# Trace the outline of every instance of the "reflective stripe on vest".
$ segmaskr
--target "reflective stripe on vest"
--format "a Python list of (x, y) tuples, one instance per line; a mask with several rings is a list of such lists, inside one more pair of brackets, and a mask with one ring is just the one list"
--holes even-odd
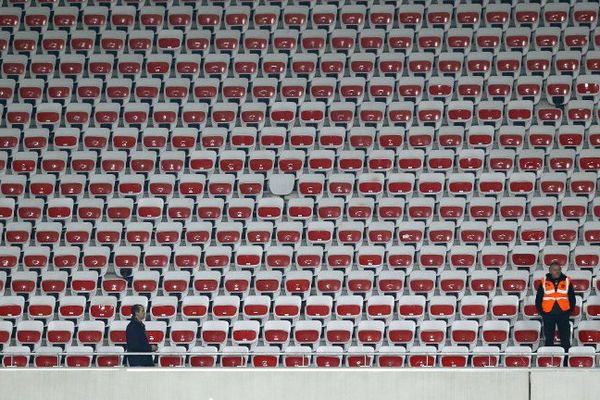
[(544, 277), (541, 283), (544, 290), (544, 294), (542, 304), (542, 310), (547, 313), (551, 311), (556, 301), (558, 303), (559, 307), (562, 311), (568, 311), (570, 307), (568, 296), (568, 292), (570, 281), (569, 277), (559, 282), (556, 287), (553, 282), (548, 280)]

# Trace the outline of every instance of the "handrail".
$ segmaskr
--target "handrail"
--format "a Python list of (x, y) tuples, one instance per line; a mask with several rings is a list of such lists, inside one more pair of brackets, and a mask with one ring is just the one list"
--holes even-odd
[[(398, 355), (409, 356), (413, 355), (440, 356), (490, 356), (494, 357), (503, 356), (558, 356), (567, 356), (569, 353), (559, 354), (539, 354), (533, 350), (518, 352), (514, 352), (502, 350), (498, 352), (477, 352), (470, 350), (463, 352), (446, 352), (439, 350), (428, 350), (413, 352), (409, 350), (399, 351), (389, 351), (383, 352), (375, 350), (374, 352), (353, 352), (343, 349), (337, 352), (329, 351), (319, 352), (315, 350), (299, 351), (265, 351), (255, 350), (226, 352), (221, 350), (209, 351), (198, 351), (186, 350), (185, 352), (165, 351), (158, 350), (153, 352), (102, 351), (102, 352), (96, 350), (76, 352), (69, 352), (57, 346), (48, 346), (60, 350), (55, 352), (45, 352), (39, 353), (35, 351), (25, 352), (0, 350), (0, 356), (44, 355), (56, 355), (109, 356), (113, 355), (124, 356), (168, 356), (172, 355), (177, 356), (249, 356), (256, 355), (301, 356), (365, 356)], [(88, 346), (72, 346), (79, 348)], [(562, 349), (562, 348), (556, 345), (557, 349)]]
[[(37, 355), (51, 357), (65, 357), (65, 364), (67, 357), (91, 357), (89, 367), (103, 367), (98, 365), (92, 365), (92, 359), (99, 356), (112, 357), (116, 356), (121, 359), (116, 367), (129, 367), (123, 361), (126, 356), (152, 356), (154, 361), (158, 355), (158, 367), (176, 367), (181, 368), (187, 366), (186, 358), (195, 356), (212, 358), (216, 360), (216, 357), (232, 357), (241, 359), (239, 365), (225, 366), (216, 364), (207, 367), (223, 368), (232, 367), (240, 368), (248, 365), (255, 366), (252, 362), (248, 363), (247, 358), (253, 356), (299, 357), (301, 361), (291, 366), (304, 368), (314, 366), (312, 358), (317, 356), (334, 357), (353, 357), (361, 362), (353, 367), (367, 368), (374, 365), (375, 357), (384, 356), (402, 356), (401, 365), (405, 362), (405, 358), (416, 355), (426, 357), (419, 367), (434, 368), (438, 365), (437, 356), (451, 356), (470, 357), (477, 356), (488, 359), (488, 363), (480, 366), (475, 366), (466, 364), (458, 368), (494, 368), (501, 366), (499, 358), (509, 356), (518, 356), (530, 358), (538, 353), (531, 350), (519, 352), (505, 351), (480, 353), (469, 350), (462, 352), (443, 352), (439, 350), (427, 350), (410, 354), (410, 351), (368, 352), (351, 352), (345, 349), (341, 349), (337, 352), (328, 351), (318, 352), (312, 349), (305, 352), (293, 351), (287, 352), (279, 350), (270, 352), (266, 351), (236, 351), (226, 352), (218, 349), (212, 352), (186, 350), (185, 352), (159, 351), (147, 353), (141, 352), (124, 352), (110, 351), (100, 352), (96, 350), (77, 352), (69, 352), (61, 348), (55, 347), (59, 351), (45, 353), (9, 351), (0, 351), (0, 357), (9, 356), (8, 360), (4, 359), (0, 368), (19, 368), (17, 357), (29, 357)], [(551, 359), (551, 363), (545, 367), (560, 368), (568, 354), (551, 354), (544, 354)], [(181, 365), (160, 365), (161, 357), (172, 357), (181, 358)], [(343, 364), (340, 360), (339, 368), (352, 367), (347, 363)], [(54, 368), (63, 368), (59, 359), (57, 364), (50, 367)], [(269, 367), (268, 363), (264, 361), (262, 367)], [(6, 365), (7, 360), (12, 364)], [(531, 364), (526, 368), (532, 368)]]

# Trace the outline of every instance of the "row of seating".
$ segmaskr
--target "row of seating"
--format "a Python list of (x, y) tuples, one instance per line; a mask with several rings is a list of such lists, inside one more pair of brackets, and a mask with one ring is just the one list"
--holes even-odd
[[(394, 188), (404, 189), (399, 197), (378, 197), (372, 193), (362, 197), (343, 196), (333, 190), (336, 185), (354, 185), (354, 177), (331, 176), (327, 185), (329, 194), (339, 194), (334, 197), (321, 198), (322, 193), (306, 190), (310, 184), (316, 185), (321, 175), (307, 175), (298, 182), (305, 185), (305, 197), (290, 198), (253, 196), (233, 198), (230, 193), (219, 191), (217, 187), (225, 187), (234, 192), (235, 181), (232, 176), (212, 175), (207, 183), (204, 177), (183, 176), (177, 186), (171, 175), (152, 175), (148, 181), (148, 198), (143, 192), (145, 181), (142, 175), (122, 176), (118, 185), (114, 179), (78, 179), (78, 175), (66, 178), (58, 185), (55, 178), (33, 175), (29, 181), (4, 177), (0, 181), (0, 191), (4, 188), (8, 195), (0, 201), (0, 219), (8, 231), (33, 229), (26, 224), (45, 222), (49, 227), (58, 222), (63, 224), (88, 222), (91, 228), (100, 227), (103, 222), (150, 222), (170, 227), (176, 230), (189, 229), (192, 222), (212, 222), (221, 231), (228, 224), (230, 229), (240, 222), (242, 228), (250, 229), (252, 223), (267, 222), (298, 221), (307, 225), (321, 221), (333, 221), (338, 230), (344, 226), (363, 231), (356, 222), (369, 223), (376, 220), (377, 227), (368, 226), (365, 230), (393, 230), (405, 220), (422, 222), (430, 231), (464, 229), (485, 230), (491, 225), (508, 221), (516, 225), (502, 223), (510, 230), (528, 231), (533, 226), (542, 229), (575, 231), (571, 238), (552, 236), (555, 242), (576, 242), (578, 229), (583, 225), (585, 233), (591, 230), (600, 217), (600, 206), (597, 198), (583, 197), (581, 191), (558, 200), (549, 190), (541, 197), (521, 197), (534, 191), (517, 191), (518, 187), (527, 185), (528, 174), (516, 174), (508, 183), (512, 190), (506, 198), (502, 192), (482, 193), (499, 195), (497, 200), (492, 197), (472, 197), (472, 191), (459, 189), (474, 183), (471, 175), (453, 174), (448, 184), (448, 197), (443, 191), (425, 190), (435, 184), (445, 185), (443, 174), (421, 174), (416, 186), (414, 176), (407, 174), (392, 174), (385, 185), (387, 194)], [(194, 183), (199, 190), (207, 187), (210, 198), (201, 198), (204, 190), (192, 197), (181, 192)], [(104, 196), (97, 190), (91, 198), (82, 198), (84, 187), (95, 185), (104, 188)], [(583, 184), (584, 174), (573, 178), (571, 188), (578, 183)], [(66, 188), (80, 184), (79, 192), (63, 193)], [(552, 185), (551, 175), (538, 186)], [(358, 178), (358, 185), (378, 184)], [(22, 198), (28, 187), (33, 192), (29, 198)], [(54, 186), (59, 185), (57, 193), (65, 197), (54, 197)], [(114, 190), (114, 186), (121, 198), (109, 196)], [(480, 187), (492, 184), (490, 175), (490, 182), (480, 182)], [(183, 197), (171, 197), (178, 192)], [(584, 240), (594, 241), (592, 235)], [(13, 240), (7, 237), (6, 241), (9, 245)], [(37, 225), (35, 231), (44, 231)], [(374, 175), (362, 174), (370, 179)], [(107, 210), (106, 218), (101, 212)]]
[[(535, 296), (525, 296), (526, 293), (492, 295), (490, 300), (486, 291), (473, 291), (474, 295), (459, 294), (459, 301), (452, 290), (440, 291), (444, 296), (418, 289), (407, 294), (385, 291), (381, 295), (349, 290), (347, 295), (326, 296), (328, 293), (310, 296), (304, 295), (305, 305), (301, 305), (303, 296), (298, 294), (276, 296), (273, 301), (264, 291), (254, 295), (245, 294), (242, 302), (238, 296), (226, 295), (214, 296), (212, 300), (206, 295), (155, 296), (149, 302), (148, 297), (141, 295), (124, 296), (119, 304), (114, 296), (90, 296), (89, 307), (85, 296), (63, 296), (57, 301), (54, 296), (32, 295), (26, 300), (21, 296), (3, 296), (0, 302), (0, 318), (7, 321), (38, 320), (46, 323), (67, 320), (79, 325), (88, 321), (105, 321), (109, 323), (115, 319), (126, 320), (130, 317), (132, 305), (139, 304), (148, 307), (152, 320), (166, 321), (170, 324), (176, 324), (178, 316), (185, 321), (195, 321), (201, 324), (209, 317), (222, 320), (255, 319), (263, 322), (271, 316), (276, 319), (288, 319), (294, 322), (301, 316), (312, 319), (329, 320), (333, 318), (350, 320), (357, 324), (365, 314), (364, 320), (382, 320), (387, 324), (394, 315), (404, 319), (411, 319), (419, 323), (425, 320), (446, 320), (452, 322), (458, 315), (461, 319), (490, 320), (506, 320), (514, 324), (520, 316), (528, 320), (539, 318), (535, 306)], [(586, 296), (577, 297), (577, 304), (571, 316), (575, 328), (582, 322), (600, 319), (598, 295)]]
[[(425, 27), (449, 29), (453, 23), (460, 27), (479, 28), (483, 25), (505, 29), (511, 26), (536, 28), (540, 25), (563, 28), (570, 25), (594, 28), (597, 22), (598, 10), (597, 4), (592, 2), (580, 2), (573, 5), (557, 3), (530, 4), (526, 3), (497, 4), (486, 1), (480, 4), (412, 4), (390, 3), (369, 0), (360, 2), (330, 1), (324, 4), (313, 1), (284, 2), (274, 1), (258, 2), (245, 0), (232, 5), (230, 1), (214, 1), (207, 5), (194, 1), (178, 2), (185, 5), (174, 5), (173, 1), (150, 1), (154, 7), (141, 7), (140, 2), (124, 2), (124, 6), (113, 2), (98, 2), (101, 6), (92, 6), (79, 1), (65, 2), (72, 7), (55, 9), (55, 1), (39, 1), (32, 8), (32, 2), (8, 1), (14, 8), (7, 14), (6, 25), (18, 29), (21, 13), (25, 16), (24, 27), (28, 29), (43, 28), (50, 24), (64, 28), (72, 29), (77, 27), (72, 15), (82, 12), (84, 27), (101, 29), (109, 24), (114, 28), (132, 29), (136, 22), (147, 28), (163, 28), (165, 21), (168, 27), (188, 31), (195, 22), (196, 28), (215, 29), (221, 28), (245, 32), (250, 27), (273, 31), (281, 22), (286, 29), (304, 30), (308, 27), (321, 28), (332, 30), (337, 27), (360, 30), (366, 26), (381, 27), (388, 30), (394, 26), (420, 29)], [(49, 18), (50, 11), (54, 11), (59, 17)], [(139, 9), (140, 15), (135, 17)]]
[[(542, 125), (556, 125), (561, 122), (563, 111), (543, 105), (535, 107), (530, 100), (513, 100), (505, 104), (500, 100), (478, 102), (476, 110), (472, 101), (451, 101), (446, 108), (441, 100), (420, 102), (415, 113), (412, 102), (395, 102), (388, 104), (375, 101), (362, 102), (358, 107), (350, 101), (332, 103), (327, 112), (327, 104), (322, 101), (305, 102), (299, 106), (291, 101), (273, 102), (267, 114), (266, 105), (262, 103), (245, 103), (240, 106), (234, 103), (215, 103), (211, 108), (210, 116), (212, 128), (226, 128), (225, 133), (235, 127), (262, 128), (268, 119), (270, 126), (291, 129), (299, 121), (300, 126), (323, 128), (327, 117), (329, 136), (339, 139), (347, 134), (357, 117), (358, 121), (353, 133), (364, 130), (366, 136), (374, 137), (376, 132), (388, 128), (398, 136), (404, 136), (404, 132), (396, 128), (412, 125), (415, 118), (419, 127), (410, 130), (408, 135), (416, 135), (431, 136), (442, 127), (444, 120), (447, 127), (459, 126), (454, 135), (462, 136), (460, 127), (471, 127), (475, 120), (481, 125), (474, 125), (469, 133), (476, 135), (479, 131), (483, 137), (469, 140), (471, 147), (489, 148), (493, 144), (484, 139), (495, 136), (494, 129), (499, 129), (506, 118), (509, 126), (515, 125), (529, 128), (535, 121)], [(209, 115), (206, 105), (186, 102), (181, 108), (174, 102), (154, 104), (152, 113), (147, 102), (132, 102), (121, 105), (117, 103), (98, 103), (93, 110), (91, 104), (71, 103), (65, 108), (66, 123), (61, 124), (63, 109), (59, 102), (38, 104), (34, 115), (32, 104), (13, 103), (1, 108), (9, 128), (29, 128), (33, 121), (38, 128), (87, 127), (92, 120), (95, 127), (115, 129), (119, 127), (145, 129), (149, 127), (165, 127), (172, 130), (176, 127), (205, 127)], [(571, 100), (565, 106), (565, 113), (568, 123), (589, 128), (597, 118), (597, 109), (592, 100)], [(341, 148), (343, 144), (336, 141), (328, 144), (325, 140), (325, 147)], [(410, 83), (411, 97), (422, 91)], [(541, 140), (539, 147), (551, 148), (552, 143)], [(417, 143), (413, 147), (431, 147), (431, 142)], [(555, 136), (546, 128), (541, 128), (542, 135)], [(208, 130), (216, 136), (223, 136), (223, 131)], [(285, 136), (285, 131), (275, 131), (274, 136)], [(68, 136), (73, 136), (73, 130), (61, 130)], [(127, 148), (127, 143), (120, 141), (116, 145)], [(249, 136), (256, 136), (256, 130), (250, 130)], [(125, 136), (132, 136), (133, 131), (125, 131)], [(162, 135), (160, 129), (158, 136), (166, 136), (166, 130)], [(368, 144), (356, 147), (372, 147)], [(208, 142), (208, 147), (219, 147), (212, 145)], [(238, 113), (241, 121), (238, 126)], [(274, 131), (267, 129), (265, 133)]]
[[(230, 326), (229, 321), (217, 320), (205, 321), (200, 330), (194, 321), (174, 321), (169, 330), (165, 321), (146, 321), (146, 330), (150, 343), (161, 347), (168, 344), (192, 347), (199, 341), (205, 346), (225, 347), (229, 343), (255, 348), (260, 343), (286, 348), (290, 342), (316, 349), (323, 340), (329, 345), (346, 349), (353, 344), (372, 346), (376, 350), (385, 344), (410, 349), (418, 339), (419, 345), (430, 345), (442, 350), (447, 344), (464, 346), (470, 350), (480, 342), (484, 345), (496, 346), (503, 351), (509, 344), (529, 346), (536, 351), (541, 335), (541, 323), (537, 321), (517, 321), (511, 329), (510, 322), (505, 320), (467, 321), (461, 320), (448, 323), (443, 320), (421, 320), (418, 330), (414, 321), (396, 320), (386, 323), (380, 320), (362, 320), (355, 324), (347, 320), (322, 321), (313, 319), (296, 321), (293, 327), (288, 320), (267, 320), (262, 328), (259, 321), (233, 321)], [(112, 321), (107, 330), (103, 321), (82, 321), (76, 329), (73, 321), (50, 321), (45, 329), (42, 321), (22, 321), (17, 324), (14, 338), (17, 344), (37, 349), (43, 344), (68, 348), (75, 340), (78, 345), (101, 346), (105, 341), (105, 332), (108, 331), (106, 339), (110, 345), (126, 345), (125, 329), (129, 321)], [(600, 343), (600, 321), (581, 321), (574, 331), (574, 335), (580, 345), (587, 345), (597, 348)], [(10, 341), (13, 328), (11, 323), (2, 321), (3, 345)]]
[[(412, 246), (418, 250), (425, 246), (441, 246), (437, 250), (427, 247), (428, 253), (437, 255), (455, 245), (456, 224), (451, 221), (435, 221), (426, 229), (425, 222), (419, 220), (398, 222), (396, 227), (392, 222), (376, 222), (366, 230), (363, 222), (357, 221), (341, 222), (337, 228), (332, 221), (308, 221), (305, 230), (301, 221), (278, 222), (276, 229), (270, 221), (249, 222), (245, 230), (242, 222), (216, 222), (214, 238), (216, 245), (210, 246), (214, 256), (221, 254), (223, 259), (216, 263), (208, 259), (207, 268), (229, 265), (232, 257), (232, 247), (236, 249), (241, 246), (269, 246), (274, 238), (278, 246), (300, 247), (304, 239), (308, 245), (329, 247), (333, 245), (353, 247), (362, 252), (364, 261), (380, 266), (385, 260), (385, 249), (391, 246)], [(67, 246), (82, 246), (90, 249), (92, 256), (89, 260), (107, 255), (111, 252), (98, 246), (113, 246), (119, 249), (124, 240), (123, 252), (135, 255), (136, 250), (131, 250), (130, 246), (176, 246), (183, 242), (193, 246), (198, 245), (209, 246), (213, 237), (211, 223), (205, 222), (187, 222), (185, 232), (182, 222), (157, 222), (156, 227), (150, 222), (129, 222), (125, 228), (120, 222), (97, 223), (95, 241), (92, 243), (94, 228), (91, 222), (67, 222), (63, 229), (60, 222), (43, 222), (33, 230), (31, 222), (8, 222), (4, 230), (4, 245), (17, 248), (10, 253), (19, 252), (18, 247), (33, 244), (47, 246), (61, 245), (61, 238)], [(537, 246), (538, 250), (544, 249), (548, 240), (551, 253), (556, 252), (568, 259), (569, 250), (576, 248), (579, 235), (586, 246), (600, 244), (600, 221), (585, 222), (580, 231), (578, 223), (573, 221), (555, 222), (550, 229), (545, 221), (524, 221), (520, 227), (513, 221), (493, 221), (489, 229), (484, 222), (469, 221), (461, 224), (458, 230), (456, 244), (474, 246), (480, 249), (485, 248), (487, 235), (491, 245), (487, 248), (499, 264), (498, 268), (507, 265), (507, 252), (517, 246)], [(261, 263), (262, 252), (252, 247), (245, 247), (249, 266)], [(31, 249), (33, 258), (39, 252), (40, 260), (31, 259), (35, 262), (51, 263), (49, 257), (43, 257), (48, 249)], [(432, 263), (435, 268), (444, 260)], [(136, 266), (140, 262), (138, 255)]]
[[(592, 348), (579, 346), (570, 348), (567, 354), (561, 347), (541, 347), (534, 354), (528, 346), (510, 346), (505, 353), (500, 353), (495, 346), (476, 346), (471, 357), (463, 346), (447, 346), (437, 354), (434, 346), (414, 346), (409, 352), (400, 346), (382, 346), (376, 354), (369, 346), (352, 346), (344, 353), (339, 347), (322, 345), (313, 352), (308, 346), (289, 346), (283, 351), (274, 346), (261, 346), (252, 351), (242, 346), (225, 346), (221, 354), (212, 346), (197, 346), (192, 348), (188, 356), (182, 346), (165, 346), (158, 351), (158, 366), (163, 367), (277, 367), (413, 367), (507, 367), (526, 368), (533, 367), (558, 368), (563, 366), (565, 358), (570, 368), (590, 368), (595, 366), (597, 357)], [(24, 346), (12, 346), (7, 349), (2, 363), (3, 367), (26, 367), (30, 365), (37, 367), (118, 367), (126, 365), (123, 348), (119, 346), (102, 346), (97, 349), (98, 353), (95, 357), (91, 346), (72, 346), (62, 353), (58, 347), (39, 347), (34, 353)], [(535, 355), (535, 363), (531, 362)]]
[[(180, 150), (192, 159), (203, 155), (210, 170), (217, 159), (233, 151), (243, 150), (248, 152), (261, 151), (270, 158), (273, 151), (275, 157), (285, 159), (291, 157), (305, 159), (307, 155), (297, 152), (315, 150), (324, 151), (331, 150), (343, 157), (370, 158), (372, 152), (386, 154), (384, 150), (392, 150), (402, 155), (410, 155), (406, 150), (411, 150), (415, 158), (426, 158), (430, 153), (454, 151), (453, 156), (468, 155), (476, 159), (497, 154), (504, 154), (508, 160), (516, 157), (511, 151), (522, 151), (527, 143), (528, 151), (543, 150), (548, 157), (553, 150), (563, 154), (573, 164), (564, 166), (563, 171), (578, 167), (589, 168), (587, 160), (582, 166), (574, 162), (575, 158), (569, 150), (581, 151), (585, 145), (589, 157), (599, 148), (600, 131), (596, 125), (586, 129), (579, 125), (563, 125), (559, 127), (536, 125), (527, 130), (523, 127), (502, 125), (496, 132), (491, 126), (479, 125), (468, 129), (458, 126), (443, 126), (436, 132), (431, 126), (411, 127), (383, 127), (378, 131), (372, 127), (354, 127), (347, 130), (342, 127), (322, 127), (317, 134), (315, 126), (293, 127), (288, 131), (282, 127), (266, 127), (259, 133), (255, 127), (235, 127), (229, 132), (224, 128), (205, 127), (202, 131), (190, 127), (173, 129), (149, 127), (141, 132), (136, 128), (117, 128), (112, 131), (107, 128), (55, 128), (52, 137), (48, 128), (30, 128), (21, 130), (16, 128), (0, 128), (1, 147), (3, 158), (23, 152), (35, 152), (44, 153), (48, 151), (65, 152), (74, 157), (78, 154), (84, 156), (91, 152), (122, 151), (131, 152), (152, 150), (162, 153), (169, 150), (176, 156)], [(418, 172), (421, 166), (415, 165), (412, 169)], [(3, 159), (3, 169), (6, 168), (6, 159)], [(362, 150), (365, 154), (358, 154), (356, 150)], [(405, 103), (411, 109), (413, 103)], [(79, 172), (94, 172), (84, 169)], [(142, 146), (138, 151), (138, 140)], [(515, 168), (513, 162), (508, 169)], [(496, 143), (499, 148), (491, 148)], [(474, 170), (479, 166), (470, 166)]]
[[(191, 276), (187, 270), (167, 271), (160, 266), (141, 271), (134, 267), (122, 267), (116, 272), (132, 278), (130, 287), (135, 295), (139, 294), (153, 297), (159, 294), (186, 296), (191, 289), (194, 294), (215, 296), (223, 286), (225, 293), (246, 297), (252, 289), (257, 294), (266, 294), (276, 296), (284, 289), (286, 294), (308, 296), (314, 288), (319, 295), (326, 294), (337, 298), (344, 290), (349, 294), (359, 294), (369, 298), (373, 292), (383, 295), (401, 296), (407, 287), (410, 294), (425, 294), (429, 297), (437, 290), (442, 294), (450, 294), (461, 298), (468, 289), (471, 294), (482, 294), (492, 298), (498, 290), (503, 294), (515, 294), (521, 298), (531, 290), (536, 291), (545, 272), (536, 270), (531, 278), (528, 270), (500, 270), (500, 277), (496, 268), (468, 271), (463, 269), (449, 270), (423, 265), (421, 269), (412, 270), (412, 266), (405, 269), (376, 271), (374, 266), (356, 271), (350, 271), (344, 277), (344, 267), (321, 271), (320, 266), (302, 265), (297, 272), (283, 266), (271, 271), (257, 271), (253, 279), (251, 270), (226, 271), (223, 276), (219, 270), (197, 271)], [(67, 294), (76, 295), (95, 296), (98, 288), (106, 295), (114, 295), (120, 298), (125, 295), (128, 285), (123, 279), (109, 275), (99, 280), (98, 269), (91, 268), (86, 271), (74, 271), (70, 279), (66, 271), (43, 272), (38, 276), (39, 269), (13, 272), (8, 283), (4, 272), (0, 272), (0, 293), (5, 294), (5, 286), (14, 295), (29, 297), (37, 294), (61, 297)], [(600, 292), (600, 281), (592, 276), (598, 270), (573, 270), (568, 272), (576, 293), (587, 299), (592, 291)], [(309, 257), (307, 252), (303, 257)]]
[[(308, 80), (303, 77), (284, 77), (279, 81), (274, 77), (252, 78), (252, 83), (245, 77), (224, 78), (221, 82), (215, 78), (198, 78), (181, 72), (181, 61), (175, 60), (176, 77), (161, 81), (154, 72), (146, 71), (147, 76), (134, 79), (127, 77), (110, 78), (110, 70), (103, 74), (96, 73), (96, 62), (89, 60), (87, 78), (79, 77), (76, 82), (69, 78), (54, 78), (54, 63), (52, 59), (41, 65), (34, 59), (27, 71), (32, 78), (0, 79), (0, 102), (7, 107), (7, 122), (11, 127), (28, 126), (33, 120), (41, 125), (52, 123), (32, 116), (32, 106), (41, 107), (42, 116), (52, 112), (59, 104), (67, 107), (66, 126), (87, 127), (92, 121), (97, 125), (115, 124), (105, 114), (119, 112), (121, 103), (127, 124), (134, 124), (133, 114), (145, 114), (164, 126), (171, 126), (176, 122), (167, 117), (181, 113), (184, 126), (204, 126), (209, 115), (214, 124), (223, 124), (222, 118), (225, 113), (239, 112), (242, 126), (264, 128), (266, 116), (279, 123), (283, 105), (294, 111), (288, 103), (299, 106), (300, 123), (307, 125), (323, 125), (326, 116), (331, 125), (351, 127), (355, 115), (360, 118), (361, 125), (377, 125), (376, 113), (385, 113), (387, 104), (386, 122), (390, 125), (411, 126), (414, 118), (419, 125), (427, 125), (432, 122), (430, 114), (442, 114), (447, 106), (446, 118), (451, 125), (470, 126), (475, 115), (482, 124), (495, 122), (490, 114), (502, 114), (505, 110), (511, 124), (526, 124), (534, 110), (547, 110), (549, 103), (556, 106), (565, 105), (573, 93), (578, 105), (566, 114), (575, 123), (580, 122), (576, 116), (578, 108), (593, 110), (600, 97), (600, 84), (598, 76), (589, 74), (573, 77), (554, 74), (546, 77), (534, 76), (523, 76), (516, 78), (505, 76), (492, 76), (487, 79), (477, 76), (455, 77), (451, 76), (408, 77), (397, 82), (398, 77), (384, 76), (365, 78), (361, 76), (332, 77), (330, 72), (321, 71), (319, 76)], [(15, 76), (14, 70), (24, 69), (18, 63), (21, 59), (26, 65), (27, 59), (16, 56), (3, 64), (4, 75)], [(536, 118), (546, 124), (561, 123), (559, 118), (553, 123), (551, 118)], [(151, 68), (156, 61), (148, 60), (145, 68)], [(326, 67), (327, 60), (321, 60), (319, 68)], [(415, 114), (413, 103), (419, 103)], [(190, 100), (201, 104), (189, 105)], [(116, 62), (120, 71), (121, 61)]]

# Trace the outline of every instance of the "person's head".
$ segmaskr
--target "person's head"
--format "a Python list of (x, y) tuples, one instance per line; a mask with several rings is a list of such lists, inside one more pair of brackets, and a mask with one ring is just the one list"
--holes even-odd
[(562, 268), (560, 264), (555, 262), (549, 265), (549, 272), (552, 277), (555, 278), (559, 278), (562, 272)]
[(131, 318), (139, 321), (143, 321), (145, 318), (145, 310), (143, 306), (139, 304), (137, 304), (132, 306), (132, 313)]

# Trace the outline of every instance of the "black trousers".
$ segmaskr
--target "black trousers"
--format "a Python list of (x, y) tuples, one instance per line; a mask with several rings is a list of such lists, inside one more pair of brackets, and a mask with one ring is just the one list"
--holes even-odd
[(545, 339), (545, 346), (554, 346), (554, 335), (557, 328), (559, 332), (560, 342), (566, 353), (570, 347), (570, 339), (571, 331), (570, 333), (569, 312), (564, 313), (543, 315), (543, 328)]

